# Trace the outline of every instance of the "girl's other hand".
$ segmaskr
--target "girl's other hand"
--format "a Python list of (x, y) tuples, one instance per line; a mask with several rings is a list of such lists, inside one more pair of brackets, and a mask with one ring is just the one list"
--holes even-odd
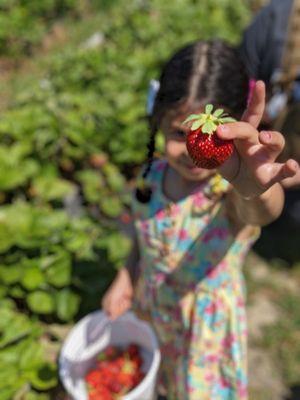
[(251, 100), (240, 122), (231, 123), (219, 126), (217, 132), (220, 137), (224, 139), (234, 139), (235, 150), (232, 156), (220, 167), (219, 171), (235, 188), (243, 197), (248, 198), (259, 196), (274, 184), (283, 182), (286, 178), (291, 178), (298, 174), (299, 166), (295, 160), (290, 159), (283, 163), (276, 162), (277, 157), (282, 151), (284, 147), (284, 139), (281, 133), (273, 131), (264, 131), (258, 132), (257, 128), (262, 118), (265, 106), (265, 86), (262, 81), (258, 81), (255, 86)]
[(130, 276), (128, 271), (126, 268), (122, 268), (118, 273), (116, 277), (109, 288), (103, 297), (102, 302), (102, 308), (108, 315), (111, 319), (115, 319), (123, 314), (130, 309), (132, 304), (133, 288)]

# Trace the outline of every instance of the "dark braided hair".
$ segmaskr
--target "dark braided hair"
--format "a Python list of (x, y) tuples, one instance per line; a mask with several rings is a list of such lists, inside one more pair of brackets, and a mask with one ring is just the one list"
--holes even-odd
[(142, 203), (146, 203), (150, 200), (152, 192), (150, 187), (145, 185), (145, 181), (148, 174), (150, 172), (153, 161), (155, 148), (155, 138), (157, 130), (158, 129), (150, 129), (150, 137), (147, 146), (148, 150), (147, 159), (148, 160), (144, 171), (143, 170), (142, 179), (143, 179), (142, 183), (142, 187), (138, 187), (136, 191), (136, 199)]
[(217, 107), (225, 107), (235, 118), (239, 119), (247, 105), (249, 82), (249, 77), (236, 49), (222, 40), (217, 39), (209, 41), (197, 41), (182, 48), (173, 55), (163, 68), (160, 78), (160, 87), (155, 99), (152, 114), (149, 119), (150, 135), (148, 146), (147, 164), (142, 176), (144, 183), (136, 190), (136, 198), (143, 203), (147, 203), (151, 197), (151, 188), (146, 185), (146, 179), (151, 169), (155, 150), (155, 137), (163, 119), (167, 113), (173, 110), (179, 110), (182, 105), (186, 104), (192, 109), (209, 103)]

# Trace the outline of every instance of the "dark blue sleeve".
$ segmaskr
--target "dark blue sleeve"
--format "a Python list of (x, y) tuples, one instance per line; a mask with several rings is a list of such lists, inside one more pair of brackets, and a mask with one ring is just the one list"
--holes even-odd
[(239, 48), (240, 54), (251, 77), (257, 79), (262, 79), (268, 84), (274, 71), (280, 67), (281, 59), (285, 40), (287, 32), (288, 21), (293, 1), (294, 0), (273, 0), (262, 8), (258, 14), (254, 18), (252, 22), (246, 29), (243, 34), (242, 40)]

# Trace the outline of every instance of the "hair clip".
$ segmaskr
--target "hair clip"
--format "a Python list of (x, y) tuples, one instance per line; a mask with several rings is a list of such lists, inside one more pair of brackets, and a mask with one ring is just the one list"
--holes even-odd
[(152, 79), (151, 78), (149, 85), (147, 97), (147, 101), (146, 110), (148, 116), (152, 114), (154, 106), (155, 100), (157, 93), (158, 92), (160, 87), (160, 83), (158, 80)]

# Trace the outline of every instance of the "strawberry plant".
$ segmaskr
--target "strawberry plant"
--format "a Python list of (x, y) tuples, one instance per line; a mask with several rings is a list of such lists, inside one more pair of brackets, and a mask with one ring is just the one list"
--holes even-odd
[(27, 54), (31, 52), (33, 47), (39, 44), (43, 36), (47, 31), (55, 18), (73, 13), (77, 13), (78, 7), (75, 0), (46, 0), (42, 1), (30, 0), (16, 0), (12, 1), (8, 0), (2, 0), (0, 4), (0, 54), (4, 54), (13, 57), (20, 57), (23, 53)]

